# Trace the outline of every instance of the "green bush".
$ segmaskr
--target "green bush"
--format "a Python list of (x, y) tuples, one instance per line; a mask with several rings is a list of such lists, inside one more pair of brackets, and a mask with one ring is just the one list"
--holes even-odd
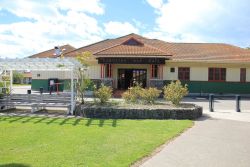
[(161, 92), (161, 91), (156, 88), (153, 88), (151, 87), (147, 89), (142, 89), (141, 93), (140, 94), (141, 98), (145, 103), (150, 104), (154, 104), (156, 99), (158, 98)]
[(169, 84), (165, 86), (164, 87), (164, 98), (169, 101), (174, 105), (177, 106), (179, 105), (181, 100), (182, 100), (184, 96), (188, 94), (188, 90), (187, 85), (186, 83), (183, 87), (180, 81), (178, 80), (175, 82), (173, 81)]
[(126, 103), (138, 103), (140, 101), (141, 97), (141, 92), (143, 89), (141, 85), (137, 83), (135, 83), (135, 86), (131, 87), (125, 92), (122, 94), (122, 98), (124, 99)]
[(111, 98), (112, 94), (112, 88), (104, 85), (102, 84), (100, 88), (95, 91), (94, 92), (95, 97), (99, 99), (100, 103), (103, 104), (105, 103)]
[(94, 91), (95, 87), (95, 85), (93, 81), (89, 79), (87, 81), (86, 79), (86, 83), (87, 89), (85, 90)]

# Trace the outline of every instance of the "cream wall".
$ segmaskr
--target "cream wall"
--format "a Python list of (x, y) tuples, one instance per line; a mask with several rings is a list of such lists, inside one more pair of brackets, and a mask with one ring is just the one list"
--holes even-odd
[(249, 82), (250, 82), (250, 68), (247, 68), (246, 71), (246, 81)]
[(226, 71), (226, 81), (233, 82), (239, 82), (240, 80), (240, 68), (227, 68)]
[(190, 80), (193, 81), (208, 81), (208, 67), (190, 67)]
[[(207, 81), (208, 79), (208, 68), (204, 67), (190, 67), (190, 76), (190, 80), (195, 81)], [(163, 79), (166, 80), (177, 80), (178, 78), (178, 67), (175, 67), (171, 66), (169, 67), (165, 65), (164, 68)], [(170, 70), (171, 68), (175, 68), (175, 72), (170, 72)], [(184, 67), (188, 67), (190, 66), (185, 65), (187, 66), (182, 66)]]
[[(178, 68), (173, 66), (169, 66), (165, 65), (163, 68), (163, 80), (177, 80), (178, 78)], [(172, 68), (175, 68), (175, 72), (170, 72), (171, 67)]]
[[(45, 79), (52, 78), (65, 79), (65, 71), (32, 71), (32, 79)], [(40, 77), (37, 75), (40, 74)]]
[[(250, 69), (248, 64), (235, 64), (229, 63), (231, 64), (213, 63), (207, 63), (201, 62), (197, 63), (191, 62), (176, 62), (166, 61), (166, 65), (164, 67), (164, 74), (163, 79), (166, 80), (177, 80), (178, 78), (178, 67), (190, 67), (190, 80), (193, 81), (208, 81), (208, 68), (213, 67), (217, 67), (226, 68), (226, 81), (231, 82), (240, 82), (240, 68), (246, 68), (246, 81), (249, 82), (250, 82)], [(170, 72), (170, 68), (173, 67), (175, 68), (175, 72)]]
[(101, 78), (100, 74), (101, 76), (100, 72), (101, 74), (101, 66), (98, 64), (94, 65), (92, 65), (88, 67), (87, 74), (87, 76), (91, 79), (100, 79)]

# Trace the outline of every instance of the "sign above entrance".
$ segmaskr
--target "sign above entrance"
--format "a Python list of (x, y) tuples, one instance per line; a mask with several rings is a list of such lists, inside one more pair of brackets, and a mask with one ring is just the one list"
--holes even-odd
[(98, 58), (98, 63), (101, 64), (165, 64), (165, 58)]

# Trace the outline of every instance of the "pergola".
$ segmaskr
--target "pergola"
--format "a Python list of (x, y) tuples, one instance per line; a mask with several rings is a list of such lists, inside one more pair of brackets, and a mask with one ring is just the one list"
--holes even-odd
[(74, 93), (74, 72), (83, 66), (82, 65), (82, 64), (74, 58), (31, 58), (15, 59), (11, 59), (5, 58), (7, 59), (0, 59), (0, 72), (7, 71), (11, 72), (10, 73), (10, 90), (12, 90), (12, 71), (23, 71), (27, 70), (34, 71), (70, 71), (71, 75), (71, 107), (70, 114), (73, 114), (74, 106), (75, 108)]

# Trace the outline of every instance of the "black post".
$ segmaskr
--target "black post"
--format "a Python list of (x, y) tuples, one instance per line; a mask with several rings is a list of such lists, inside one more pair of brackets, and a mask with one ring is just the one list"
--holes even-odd
[(43, 87), (40, 87), (40, 94), (43, 94)]
[(209, 110), (210, 112), (214, 112), (214, 95), (213, 94), (209, 94)]
[(50, 95), (51, 95), (53, 88), (51, 84), (49, 88), (50, 89), (49, 92), (50, 90)]
[(240, 95), (236, 95), (236, 112), (241, 112), (240, 108), (240, 104), (241, 96)]

